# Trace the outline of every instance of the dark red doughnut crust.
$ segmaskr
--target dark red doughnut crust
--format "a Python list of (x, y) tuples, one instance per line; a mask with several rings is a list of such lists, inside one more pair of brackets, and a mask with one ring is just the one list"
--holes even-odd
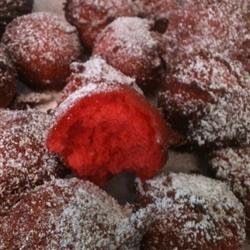
[(164, 19), (168, 20), (168, 27), (165, 33), (165, 55), (164, 57), (169, 66), (173, 66), (182, 56), (194, 52), (198, 52), (202, 49), (206, 49), (214, 53), (217, 52), (223, 53), (228, 50), (235, 48), (237, 43), (239, 43), (246, 34), (249, 33), (249, 28), (244, 15), (246, 4), (246, 0), (234, 0), (230, 1), (226, 0), (219, 1), (215, 0), (203, 0), (199, 1), (187, 0), (182, 1), (172, 0), (141, 0), (143, 4), (143, 8), (144, 16), (156, 19), (160, 24)]
[(154, 250), (160, 250), (173, 249), (184, 250), (188, 249), (193, 250), (241, 250), (246, 237), (245, 230), (245, 220), (243, 207), (231, 191), (228, 186), (221, 182), (201, 176), (196, 175), (178, 174), (171, 174), (167, 176), (160, 176), (143, 184), (139, 182), (137, 208), (137, 212), (132, 216), (132, 220), (137, 226), (137, 228), (145, 232), (142, 242), (141, 249)]
[(224, 56), (218, 54), (214, 56), (210, 54), (201, 53), (197, 54), (191, 54), (177, 64), (175, 68), (167, 78), (164, 89), (159, 95), (159, 105), (162, 107), (167, 118), (172, 125), (185, 135), (188, 141), (193, 144), (200, 146), (225, 146), (229, 144), (243, 144), (248, 145), (250, 141), (250, 108), (249, 110), (250, 95), (249, 74), (244, 69), (241, 63), (237, 61), (233, 61)]
[(4, 33), (6, 25), (12, 21), (12, 20), (18, 16), (19, 16), (30, 13), (32, 10), (33, 4), (33, 0), (1, 0), (0, 3), (0, 38), (3, 33)]
[(0, 215), (8, 213), (10, 208), (16, 201), (20, 199), (20, 194), (56, 177), (64, 176), (63, 175), (65, 171), (58, 162), (54, 155), (49, 154), (45, 146), (45, 135), (51, 121), (51, 116), (37, 111), (7, 111), (1, 110), (0, 113), (0, 175)]
[(244, 148), (227, 148), (211, 152), (209, 157), (210, 159), (210, 164), (217, 178), (222, 180), (226, 182), (231, 188), (234, 193), (241, 201), (244, 204), (247, 217), (247, 224), (250, 229), (250, 147), (246, 147)]
[(172, 138), (168, 128), (165, 123), (158, 110), (154, 109), (135, 89), (130, 86), (123, 85), (95, 84), (88, 84), (72, 94), (58, 107), (55, 117), (55, 121), (48, 134), (47, 145), (50, 151), (59, 155), (63, 160), (79, 177), (86, 178), (100, 185), (104, 184), (108, 178), (116, 174), (126, 171), (134, 173), (139, 176), (144, 180), (150, 178), (158, 173), (159, 169), (164, 166), (167, 156), (168, 143)]
[(165, 72), (163, 61), (161, 59), (160, 38), (160, 34), (152, 31), (153, 25), (154, 24), (145, 19), (134, 17), (122, 17), (117, 19), (106, 27), (97, 37), (94, 48), (93, 53), (102, 57), (111, 65), (126, 75), (136, 79), (137, 84), (145, 90), (151, 91), (156, 89), (161, 85)]
[(0, 46), (0, 107), (4, 108), (8, 106), (12, 101), (15, 96), (16, 92), (16, 84), (17, 80), (15, 68), (14, 67), (6, 53), (3, 47)]
[(129, 86), (135, 86), (135, 79), (128, 77), (122, 73), (111, 66), (107, 64), (107, 62), (100, 57), (96, 56), (92, 56), (87, 62), (83, 63), (76, 62), (71, 64), (71, 74), (67, 80), (67, 84), (62, 92), (62, 96), (61, 101), (66, 99), (70, 94), (84, 86), (90, 83), (100, 85), (103, 83), (110, 84), (125, 84)]
[(79, 179), (68, 179), (62, 180), (58, 179), (46, 184), (23, 196), (19, 203), (13, 208), (8, 216), (0, 218), (0, 249), (52, 249), (56, 250), (67, 249), (137, 249), (141, 238), (140, 234), (129, 221), (121, 207), (103, 191), (98, 188), (91, 183), (78, 180)]
[(88, 49), (92, 49), (96, 38), (99, 33), (110, 23), (114, 20), (119, 17), (126, 16), (138, 16), (138, 11), (137, 6), (133, 0), (101, 0), (97, 1), (93, 0), (67, 0), (65, 6), (65, 15), (68, 21), (73, 25), (77, 27), (82, 42)]
[(7, 28), (2, 40), (6, 47), (11, 57), (17, 68), (19, 74), (23, 82), (27, 84), (34, 89), (61, 89), (66, 83), (66, 79), (70, 73), (69, 67), (70, 63), (80, 58), (81, 54), (81, 48), (76, 29), (61, 18), (49, 13), (34, 13), (32, 14), (16, 18)]

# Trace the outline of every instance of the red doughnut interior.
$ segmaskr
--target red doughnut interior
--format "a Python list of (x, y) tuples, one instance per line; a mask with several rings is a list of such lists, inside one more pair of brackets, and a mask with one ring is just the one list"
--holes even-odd
[(49, 134), (47, 142), (50, 150), (62, 156), (67, 165), (79, 176), (88, 178), (98, 184), (102, 184), (112, 175), (125, 171), (132, 172), (144, 179), (154, 176), (164, 164), (166, 159), (166, 155), (164, 149), (164, 144), (166, 141), (166, 129), (161, 117), (144, 99), (133, 90), (124, 87), (109, 93), (99, 93), (82, 99), (73, 106), (56, 124)]

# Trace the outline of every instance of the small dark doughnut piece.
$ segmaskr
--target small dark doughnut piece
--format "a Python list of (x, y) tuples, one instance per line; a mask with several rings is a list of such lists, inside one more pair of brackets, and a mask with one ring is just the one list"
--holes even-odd
[(55, 156), (50, 154), (45, 147), (45, 136), (48, 128), (51, 122), (51, 116), (37, 111), (16, 111), (0, 110), (0, 182), (0, 215), (8, 213), (10, 207), (20, 199), (20, 194), (56, 177), (63, 176), (65, 171), (58, 161)]
[(2, 46), (0, 46), (0, 107), (3, 108), (7, 108), (14, 98), (16, 94), (16, 87), (17, 77), (15, 69), (7, 54)]
[(148, 181), (144, 184), (139, 181), (138, 192), (137, 211), (132, 217), (132, 219), (139, 229), (146, 231), (142, 241), (142, 245), (141, 249), (154, 250), (176, 249), (181, 250), (198, 250), (202, 249), (207, 250), (241, 250), (246, 237), (245, 228), (245, 219), (243, 206), (230, 190), (228, 186), (221, 182), (212, 179), (197, 175), (177, 174), (171, 174), (167, 176), (160, 176)]
[(21, 79), (23, 82), (33, 89), (37, 90), (52, 89), (60, 89), (64, 87), (66, 83), (66, 79), (70, 73), (70, 69), (69, 67), (72, 62), (81, 58), (81, 48), (76, 29), (61, 18), (51, 13), (39, 12), (16, 18), (9, 24), (3, 36), (2, 40), (12, 60), (16, 66)]
[(33, 5), (33, 0), (1, 0), (0, 3), (0, 38), (3, 33), (4, 33), (6, 25), (12, 21), (14, 19), (19, 16), (30, 13), (32, 11)]
[(47, 249), (61, 250), (72, 249), (87, 249), (91, 250), (112, 249), (138, 249), (141, 238), (140, 234), (135, 228), (126, 215), (127, 211), (119, 206), (117, 202), (93, 184), (89, 182), (82, 181), (78, 179), (68, 179), (62, 180), (58, 179), (37, 188), (33, 191), (23, 196), (20, 201), (11, 211), (9, 215), (4, 218), (0, 218), (1, 227), (0, 230), (0, 249), (36, 249), (40, 250)]

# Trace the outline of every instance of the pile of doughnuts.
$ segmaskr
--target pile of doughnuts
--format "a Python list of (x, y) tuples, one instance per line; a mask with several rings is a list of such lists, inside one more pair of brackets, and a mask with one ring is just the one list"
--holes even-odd
[[(245, 243), (250, 224), (250, 89), (249, 50), (250, 18), (247, 1), (187, 0), (67, 0), (64, 7), (66, 20), (52, 13), (42, 12), (32, 13), (33, 0), (14, 1), (3, 0), (0, 4), (0, 212), (0, 249), (145, 249), (240, 250)], [(208, 167), (207, 176), (162, 171), (168, 160), (168, 150), (190, 151), (201, 154)], [(123, 205), (110, 194), (107, 187), (111, 179), (128, 172), (134, 176), (133, 198), (129, 199), (130, 204)]]

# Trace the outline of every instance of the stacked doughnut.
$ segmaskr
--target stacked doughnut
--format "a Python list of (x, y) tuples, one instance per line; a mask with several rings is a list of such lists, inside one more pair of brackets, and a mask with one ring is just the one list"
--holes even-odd
[[(0, 108), (0, 243), (0, 249), (167, 249), (240, 250), (244, 244), (249, 225), (250, 169), (250, 108), (249, 35), (250, 19), (245, 0), (236, 1), (216, 0), (187, 1), (167, 0), (67, 0), (64, 8), (66, 20), (51, 13), (30, 13), (33, 1), (13, 1), (3, 0), (0, 4)], [(170, 149), (199, 151), (209, 166), (209, 177), (190, 174), (163, 173)], [(128, 172), (136, 177), (134, 200), (130, 205), (123, 206), (106, 191), (110, 179)]]

